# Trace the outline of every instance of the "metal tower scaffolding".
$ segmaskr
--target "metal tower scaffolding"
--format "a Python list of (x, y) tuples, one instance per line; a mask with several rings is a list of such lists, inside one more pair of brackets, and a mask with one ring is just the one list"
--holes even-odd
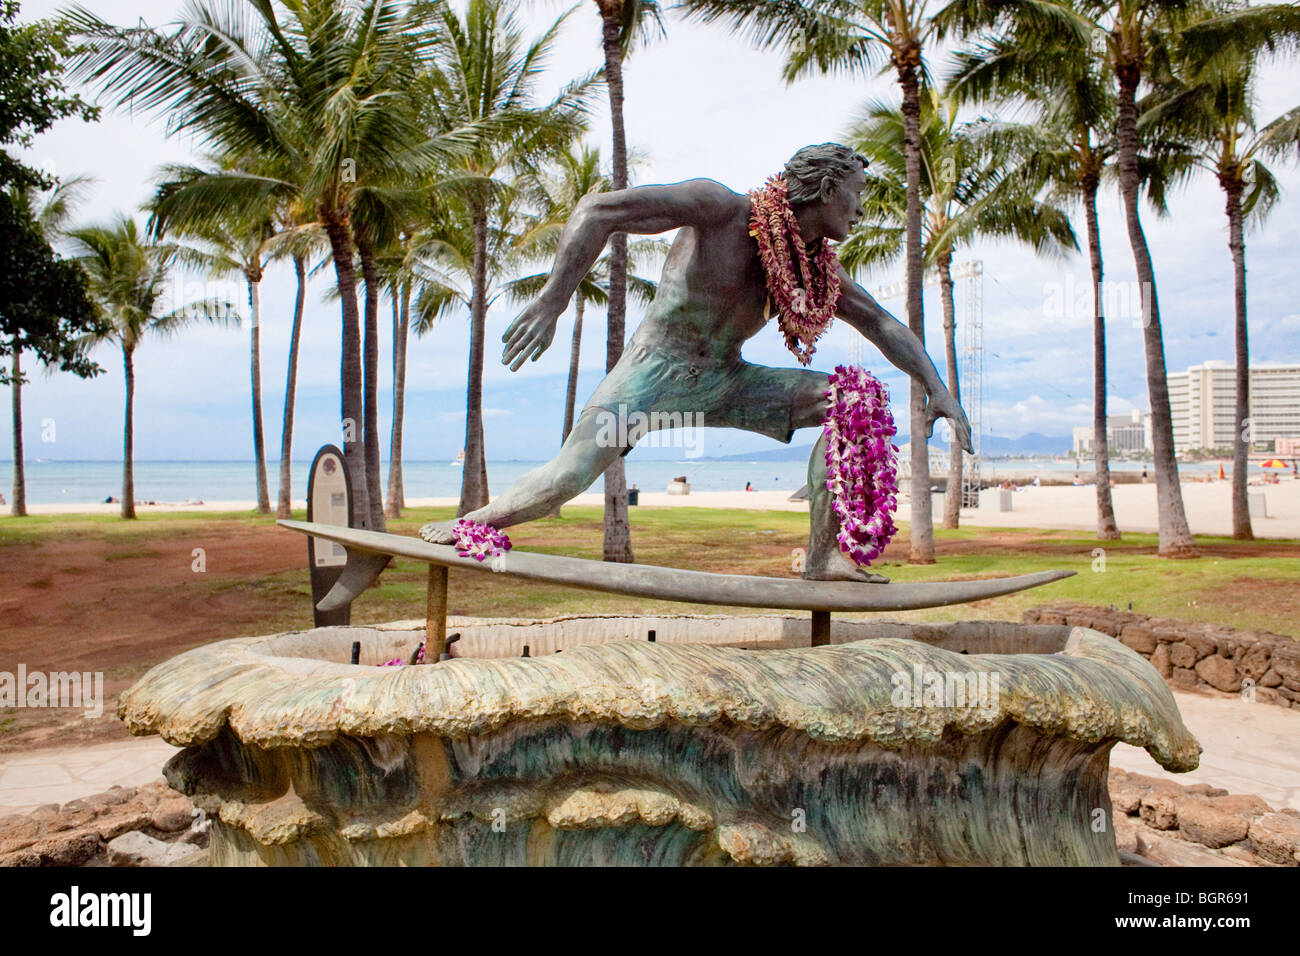
[[(952, 268), (953, 280), (964, 280), (962, 295), (962, 344), (958, 358), (959, 400), (970, 424), (973, 455), (966, 455), (963, 465), (961, 500), (963, 508), (979, 508), (982, 417), (982, 381), (984, 368), (982, 291), (983, 260), (968, 260)], [(904, 295), (906, 291), (905, 281), (879, 286), (872, 294), (879, 301)], [(850, 358), (853, 364), (861, 364), (861, 340), (855, 336), (850, 349)], [(938, 275), (928, 271), (925, 282), (927, 288), (938, 285)]]
[(981, 260), (970, 260), (959, 265), (953, 272), (954, 279), (964, 279), (964, 322), (962, 351), (959, 356), (959, 398), (970, 425), (973, 454), (967, 456), (962, 469), (961, 506), (965, 508), (979, 508), (982, 419), (982, 386), (984, 359), (982, 324), (983, 265)]

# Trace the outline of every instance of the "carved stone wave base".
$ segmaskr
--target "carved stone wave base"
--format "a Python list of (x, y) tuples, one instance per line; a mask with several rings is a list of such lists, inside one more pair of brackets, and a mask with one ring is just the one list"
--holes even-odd
[(351, 642), (364, 632), (375, 658), (400, 654), (408, 636), (393, 631), (341, 628), (219, 642), (184, 654), (153, 669), (121, 699), (119, 714), (135, 734), (156, 733), (186, 749), (166, 766), (167, 779), (210, 814), (212, 859), (218, 865), (714, 864), (1114, 865), (1118, 862), (1107, 787), (1108, 751), (1118, 739), (1145, 748), (1168, 770), (1193, 770), (1200, 756), (1167, 687), (1148, 662), (1110, 637), (1079, 628), (981, 622), (955, 625), (878, 625), (880, 637), (835, 646), (768, 651), (630, 642), (570, 648), (552, 657), (464, 660), (401, 668), (348, 665)]

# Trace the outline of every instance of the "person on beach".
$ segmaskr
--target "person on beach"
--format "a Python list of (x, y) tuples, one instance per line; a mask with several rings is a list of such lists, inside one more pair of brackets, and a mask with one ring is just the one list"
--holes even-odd
[[(746, 197), (708, 178), (594, 194), (582, 199), (564, 230), (550, 277), (537, 298), (505, 331), (502, 361), (514, 371), (545, 353), (574, 291), (614, 233), (651, 234), (679, 230), (667, 257), (656, 296), (616, 365), (595, 390), (555, 459), (521, 477), (508, 491), (464, 518), (500, 529), (547, 515), (588, 487), (641, 437), (642, 427), (610, 427), (612, 422), (649, 421), (648, 429), (671, 427), (672, 416), (693, 413), (695, 421), (757, 432), (788, 444), (797, 429), (824, 425), (830, 376), (810, 369), (770, 368), (742, 360), (740, 348), (774, 317), (773, 285), (790, 305), (778, 316), (787, 344), (805, 366), (813, 353), (809, 328), (836, 315), (877, 346), (886, 359), (925, 387), (927, 432), (941, 416), (949, 420), (961, 446), (972, 452), (968, 420), (915, 335), (883, 308), (839, 266), (829, 242), (843, 242), (864, 214), (860, 202), (867, 160), (844, 145), (824, 144), (799, 149), (770, 184)], [(887, 579), (858, 568), (839, 548), (840, 525), (827, 484), (826, 437), (821, 435), (809, 458), (810, 536), (804, 578), (884, 583)], [(761, 210), (788, 209), (797, 230), (779, 244), (786, 261), (765, 262), (758, 237), (768, 221)], [(423, 526), (419, 535), (432, 543), (452, 544), (454, 520)], [(776, 241), (767, 247), (775, 261)]]
[(755, 491), (754, 487), (753, 487), (751, 482), (747, 481), (744, 491), (748, 492)]

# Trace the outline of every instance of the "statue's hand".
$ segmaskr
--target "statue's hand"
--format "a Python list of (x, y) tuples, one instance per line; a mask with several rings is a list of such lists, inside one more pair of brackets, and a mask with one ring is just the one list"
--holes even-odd
[(559, 314), (551, 305), (543, 300), (538, 300), (522, 312), (503, 334), (502, 341), (506, 343), (501, 362), (511, 366), (511, 371), (517, 371), (530, 357), (534, 362), (544, 353), (552, 341)]
[(973, 454), (970, 425), (965, 414), (948, 390), (944, 387), (940, 392), (930, 393), (926, 411), (927, 439), (932, 435), (935, 421), (941, 417), (947, 418), (952, 425), (957, 441), (966, 452)]

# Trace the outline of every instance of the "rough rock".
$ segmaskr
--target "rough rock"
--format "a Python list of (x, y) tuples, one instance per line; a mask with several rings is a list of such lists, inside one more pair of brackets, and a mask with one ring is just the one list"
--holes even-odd
[(1179, 642), (1170, 645), (1170, 658), (1172, 665), (1176, 668), (1192, 668), (1195, 664), (1197, 659), (1195, 650), (1187, 643)]
[(1156, 637), (1148, 627), (1140, 624), (1129, 624), (1123, 628), (1120, 638), (1121, 642), (1139, 654), (1150, 655), (1156, 648), (1158, 643)]
[(93, 828), (104, 841), (110, 841), (122, 834), (132, 831), (138, 830), (150, 825), (150, 812), (134, 807), (127, 807), (121, 812), (109, 814), (97, 820)]
[(1236, 662), (1243, 676), (1249, 677), (1257, 682), (1268, 672), (1271, 658), (1271, 648), (1268, 644), (1259, 643), (1251, 646), (1242, 654), (1237, 657)]
[(1178, 803), (1178, 827), (1186, 839), (1214, 848), (1224, 847), (1246, 839), (1251, 820), (1270, 811), (1269, 805), (1259, 797), (1251, 795), (1231, 796), (1191, 796)]
[(1153, 829), (1162, 830), (1171, 830), (1178, 827), (1178, 794), (1153, 790), (1142, 795), (1139, 812), (1143, 822)]
[(1192, 668), (1178, 667), (1174, 667), (1171, 679), (1173, 684), (1186, 687), (1196, 687), (1198, 679), (1196, 673)]
[(101, 813), (103, 808), (122, 805), (137, 795), (137, 790), (116, 786), (106, 791), (70, 801), (61, 808), (65, 812), (89, 809)]
[(36, 865), (47, 866), (76, 866), (86, 862), (99, 852), (101, 844), (98, 834), (93, 832), (80, 832), (52, 837), (38, 841), (28, 849), (38, 857)]
[(1181, 839), (1173, 835), (1159, 835), (1147, 831), (1137, 833), (1139, 855), (1165, 866), (1188, 867), (1234, 867), (1244, 865), (1216, 851)]
[(1219, 655), (1215, 654), (1206, 657), (1196, 663), (1195, 670), (1198, 676), (1213, 687), (1219, 690), (1231, 693), (1239, 691), (1241, 687), (1241, 679), (1233, 663)]
[(1257, 686), (1255, 690), (1255, 698), (1257, 702), (1285, 706), (1289, 706), (1289, 702), (1279, 693), (1274, 689), (1263, 686)]
[(1267, 688), (1273, 688), (1282, 684), (1282, 677), (1275, 669), (1271, 668), (1263, 674), (1259, 681), (1260, 686)]
[(194, 852), (193, 848), (187, 845), (166, 843), (139, 831), (134, 831), (121, 835), (107, 844), (108, 861), (111, 866), (165, 866)]
[(1300, 642), (1291, 642), (1287, 644), (1278, 644), (1274, 649), (1272, 655), (1272, 668), (1284, 679), (1289, 678), (1294, 681), (1300, 681)]
[(1283, 813), (1266, 813), (1253, 820), (1249, 828), (1249, 838), (1254, 853), (1263, 860), (1281, 865), (1300, 866), (1300, 819)]
[(1183, 641), (1192, 648), (1197, 660), (1207, 657), (1216, 653), (1218, 648), (1213, 629), (1189, 625), (1181, 628)]
[(1236, 861), (1247, 866), (1265, 866), (1251, 850), (1248, 841), (1242, 842), (1224, 847), (1218, 851), (1226, 858)]
[(152, 826), (161, 831), (170, 833), (186, 830), (191, 826), (194, 820), (194, 805), (189, 799), (182, 797), (175, 797), (164, 800), (152, 813), (150, 819)]
[(1169, 648), (1169, 645), (1161, 643), (1157, 646), (1150, 658), (1152, 664), (1162, 678), (1169, 679), (1172, 672), (1171, 656)]

